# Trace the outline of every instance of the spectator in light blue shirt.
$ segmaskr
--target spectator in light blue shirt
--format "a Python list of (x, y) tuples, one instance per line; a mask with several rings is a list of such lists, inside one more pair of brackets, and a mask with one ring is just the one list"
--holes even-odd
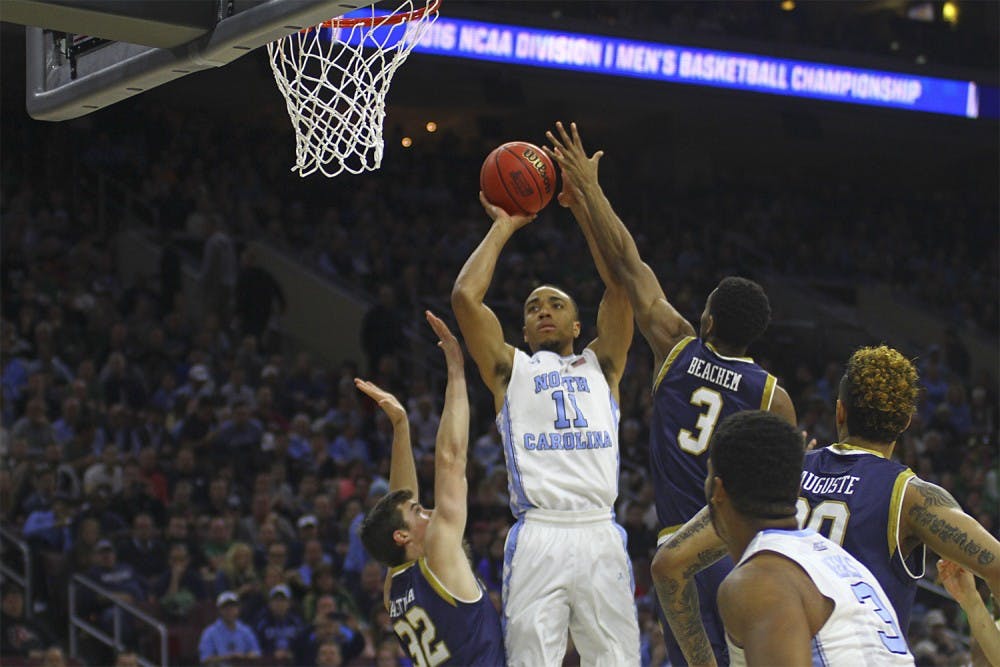
[(199, 643), (199, 655), (201, 664), (213, 664), (239, 658), (255, 658), (261, 655), (260, 647), (257, 639), (250, 627), (238, 620), (240, 609), (239, 597), (234, 591), (226, 591), (218, 595), (217, 604), (219, 619), (205, 629), (202, 633)]

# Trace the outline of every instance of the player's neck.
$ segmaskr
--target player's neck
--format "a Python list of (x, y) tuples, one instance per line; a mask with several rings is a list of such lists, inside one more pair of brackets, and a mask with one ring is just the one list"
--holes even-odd
[(736, 358), (746, 357), (746, 348), (729, 345), (721, 341), (714, 337), (711, 336), (705, 341), (710, 344), (716, 353), (722, 356)]
[(793, 516), (779, 519), (768, 519), (746, 518), (731, 527), (728, 542), (729, 553), (734, 562), (738, 562), (745, 552), (748, 546), (757, 535), (764, 530), (774, 529), (779, 530), (798, 530), (797, 519)]
[(839, 437), (840, 443), (847, 446), (854, 448), (867, 450), (875, 452), (887, 458), (891, 457), (895, 445), (895, 441), (887, 443), (879, 442), (864, 438), (850, 435), (849, 433), (843, 432)]

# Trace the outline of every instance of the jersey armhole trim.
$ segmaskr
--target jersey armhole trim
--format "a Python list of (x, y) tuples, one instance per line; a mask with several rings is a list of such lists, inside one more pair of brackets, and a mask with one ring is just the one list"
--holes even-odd
[(438, 578), (431, 569), (425, 557), (421, 557), (418, 562), (421, 570), (427, 580), (438, 595), (446, 602), (452, 606), (457, 606), (457, 602), (461, 602), (465, 604), (473, 604), (480, 601), (483, 596), (482, 588), (477, 586), (479, 589), (479, 596), (473, 600), (464, 599), (451, 593)]
[(917, 476), (909, 469), (905, 469), (899, 473), (894, 484), (889, 509), (888, 536), (888, 545), (890, 558), (897, 553), (903, 569), (909, 577), (916, 580), (922, 578), (926, 572), (926, 544), (921, 544), (919, 548), (922, 549), (921, 559), (921, 570), (919, 574), (912, 573), (903, 554), (899, 540), (899, 530), (904, 496), (907, 486)]
[(413, 561), (409, 561), (400, 565), (391, 567), (389, 571), (392, 578), (404, 572), (417, 563), (414, 559)]
[(767, 376), (762, 394), (760, 409), (766, 411), (770, 410), (777, 384), (776, 383), (776, 377), (772, 374), (768, 373)]
[(676, 343), (664, 361), (654, 381), (651, 393), (655, 393), (660, 383), (666, 374), (673, 362), (681, 352), (691, 341), (695, 340), (695, 336), (687, 336)]

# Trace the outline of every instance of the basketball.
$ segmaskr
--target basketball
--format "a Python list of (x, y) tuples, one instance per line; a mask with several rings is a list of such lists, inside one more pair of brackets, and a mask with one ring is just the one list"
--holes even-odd
[(538, 146), (525, 142), (516, 141), (503, 144), (492, 151), (482, 165), (480, 176), (480, 188), (488, 200), (511, 214), (531, 215), (539, 212), (550, 202), (555, 191), (555, 169), (551, 160)]

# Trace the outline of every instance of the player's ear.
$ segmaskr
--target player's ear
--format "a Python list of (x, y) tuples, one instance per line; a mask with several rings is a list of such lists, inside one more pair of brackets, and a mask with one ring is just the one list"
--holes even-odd
[(838, 427), (846, 423), (846, 409), (842, 401), (838, 398), (836, 402), (835, 420)]
[(719, 502), (725, 499), (727, 495), (724, 485), (723, 480), (717, 476), (713, 476), (710, 481), (710, 493), (709, 497), (711, 501)]
[(396, 529), (398, 530), (393, 531), (393, 539), (396, 544), (400, 546), (404, 546), (410, 541), (410, 537), (408, 531), (400, 529)]
[(579, 321), (574, 321), (573, 328), (573, 335), (574, 339), (579, 337), (581, 330), (581, 325)]
[(527, 331), (527, 327), (523, 325), (522, 330), (522, 331), (524, 342), (528, 343)]

